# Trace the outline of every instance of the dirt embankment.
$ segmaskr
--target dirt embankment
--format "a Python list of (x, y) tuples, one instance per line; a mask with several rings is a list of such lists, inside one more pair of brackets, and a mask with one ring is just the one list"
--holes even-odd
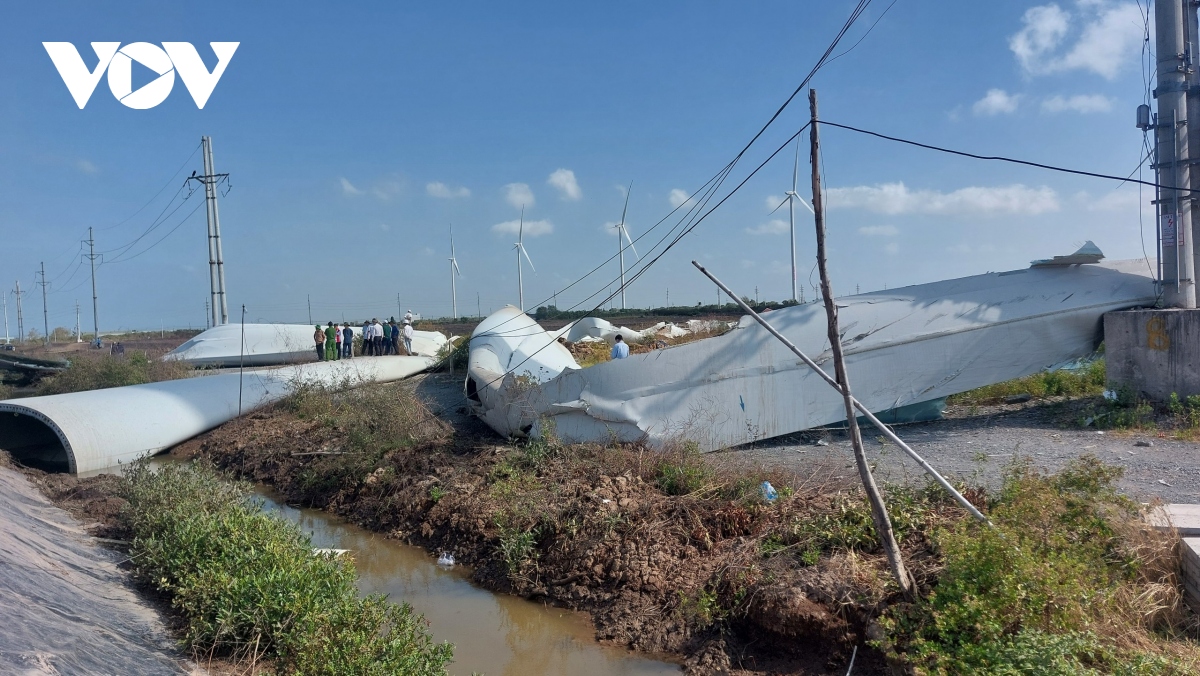
[[(834, 513), (859, 497), (820, 476), (770, 477), (782, 496), (769, 504), (759, 496), (759, 475), (715, 475), (699, 458), (681, 451), (664, 455), (641, 448), (612, 446), (496, 445), (494, 437), (443, 428), (407, 446), (374, 453), (351, 450), (350, 430), (279, 407), (225, 426), (175, 449), (180, 458), (202, 457), (241, 477), (275, 486), (289, 502), (324, 509), (363, 526), (435, 552), (451, 551), (458, 561), (473, 566), (476, 582), (488, 588), (592, 613), (598, 638), (645, 652), (677, 654), (691, 673), (844, 673), (854, 647), (858, 646), (856, 674), (886, 672), (885, 659), (865, 641), (879, 636), (874, 620), (896, 594), (881, 556), (848, 551), (810, 532), (798, 538), (799, 524), (821, 522), (812, 515)], [(908, 561), (919, 582), (931, 579), (936, 564), (921, 529), (913, 529), (904, 540)], [(954, 507), (940, 506), (946, 519), (958, 516)]]

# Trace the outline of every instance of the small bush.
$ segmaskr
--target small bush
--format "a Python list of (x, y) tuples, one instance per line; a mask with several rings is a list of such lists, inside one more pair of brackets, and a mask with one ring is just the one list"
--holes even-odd
[(129, 469), (124, 497), (131, 503), (125, 516), (134, 534), (131, 556), (141, 577), (168, 596), (185, 621), (184, 643), (194, 651), (240, 658), (262, 655), (274, 661), (279, 673), (336, 675), (345, 674), (441, 674), (452, 655), (452, 645), (433, 643), (423, 619), (406, 605), (393, 605), (380, 596), (359, 598), (355, 586), (356, 574), (349, 558), (314, 555), (309, 539), (292, 524), (264, 512), (236, 486), (224, 482), (211, 470), (195, 466), (169, 465), (154, 472), (142, 463)]
[(1155, 636), (1173, 632), (1181, 623), (1180, 596), (1174, 577), (1173, 539), (1136, 524), (1136, 506), (1116, 492), (1114, 484), (1122, 471), (1084, 457), (1056, 475), (1042, 475), (1026, 461), (1015, 462), (1007, 471), (1002, 489), (989, 513), (994, 528), (966, 520), (935, 535), (945, 566), (931, 595), (914, 606), (893, 606), (885, 622), (891, 631), (893, 643), (922, 674), (1066, 674), (1089, 673), (1170, 674), (1196, 673), (1198, 652), (1193, 648), (1187, 656), (1168, 656)]
[(1058, 396), (1095, 396), (1104, 392), (1106, 379), (1105, 363), (1103, 359), (1098, 359), (1077, 370), (1064, 370), (1044, 371), (1020, 378), (979, 388), (951, 396), (947, 399), (948, 403), (956, 405), (984, 405), (1001, 403), (1009, 397), (1028, 394), (1035, 398), (1042, 398)]
[(124, 355), (82, 356), (73, 360), (67, 369), (39, 381), (37, 388), (37, 395), (48, 395), (117, 387), (184, 378), (192, 373), (191, 367), (182, 362), (174, 361), (166, 362), (152, 358), (142, 351), (131, 351)]
[(654, 474), (656, 483), (668, 495), (684, 495), (697, 492), (708, 484), (713, 472), (700, 456), (699, 447), (693, 442), (685, 442), (678, 450), (672, 449), (663, 452), (663, 456), (656, 465)]

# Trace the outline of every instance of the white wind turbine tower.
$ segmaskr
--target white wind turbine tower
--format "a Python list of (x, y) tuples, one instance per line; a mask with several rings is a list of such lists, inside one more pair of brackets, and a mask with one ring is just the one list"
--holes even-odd
[(615, 227), (618, 231), (618, 242), (620, 266), (620, 280), (621, 308), (626, 310), (625, 285), (625, 269), (623, 255), (625, 246), (624, 241), (628, 241), (628, 247), (632, 249), (637, 260), (640, 260), (632, 241), (625, 226), (625, 221), (630, 193), (632, 186), (632, 181), (626, 192), (624, 208), (623, 209), (621, 220)]
[(523, 295), (523, 273), (521, 260), (522, 254), (536, 274), (536, 270), (523, 244), (523, 206), (522, 204), (519, 228), (519, 236), (518, 241), (514, 246), (516, 253), (518, 269), (519, 303), (521, 311), (525, 311)]
[(458, 318), (457, 312), (456, 295), (456, 276), (462, 276), (456, 260), (452, 224), (450, 224), (450, 233), (451, 255), (449, 259), (451, 263), (452, 308), (454, 319)]
[(797, 184), (799, 149), (799, 138), (797, 138), (796, 154), (793, 175), (792, 189), (786, 192), (786, 198), (771, 213), (777, 211), (785, 202), (789, 205), (791, 252), (791, 279), (792, 301), (798, 302), (797, 270), (796, 259), (796, 244), (794, 202), (797, 200), (811, 212), (813, 212), (812, 207), (797, 194)]

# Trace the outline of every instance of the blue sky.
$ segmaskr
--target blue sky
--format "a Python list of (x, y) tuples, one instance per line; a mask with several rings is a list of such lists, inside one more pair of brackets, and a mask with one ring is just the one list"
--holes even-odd
[[(316, 320), (394, 314), (397, 301), (429, 317), (450, 314), (448, 226), (455, 228), (460, 315), (517, 302), (512, 223), (525, 203), (526, 246), (537, 268), (525, 274), (526, 304), (533, 307), (615, 253), (624, 187), (633, 181), (627, 225), (637, 238), (728, 162), (797, 86), (845, 20), (854, 2), (820, 3), (420, 3), (358, 3), (353, 9), (322, 3), (13, 3), (0, 30), (0, 289), (22, 282), (27, 329), (43, 325), (33, 271), (46, 261), (51, 326), (73, 326), (76, 299), (90, 328), (90, 290), (78, 245), (91, 225), (108, 261), (98, 269), (101, 330), (203, 325), (208, 278), (203, 207), (197, 193), (119, 260), (115, 251), (180, 204), (183, 176), (200, 169), (199, 138), (212, 136), (217, 171), (230, 173), (232, 187), (219, 203), (232, 316), (244, 302), (249, 321), (306, 321), (309, 294)], [(840, 53), (880, 20), (858, 46), (815, 77), (822, 118), (936, 144), (1119, 175), (1135, 170), (1143, 144), (1133, 111), (1145, 98), (1141, 13), (1135, 3), (1106, 0), (992, 3), (898, 0), (877, 0), (843, 41)], [(834, 289), (842, 294), (1026, 266), (1030, 260), (1068, 252), (1090, 238), (1112, 258), (1141, 257), (1138, 187), (963, 159), (874, 140), (826, 127), (822, 133)], [(786, 209), (770, 214), (791, 182), (792, 152), (784, 152), (628, 289), (629, 305), (710, 302), (715, 289), (688, 264), (696, 257), (741, 293), (779, 300), (790, 295)], [(163, 104), (145, 111), (126, 108), (102, 79), (84, 110), (77, 108), (41, 42), (71, 41), (94, 67), (89, 41), (191, 42), (212, 68), (211, 40), (241, 42), (204, 109), (198, 109), (179, 79)], [(780, 117), (732, 174), (726, 192), (808, 119), (807, 100), (801, 95)], [(616, 263), (557, 297), (562, 309), (611, 284), (618, 274)], [(814, 253), (811, 216), (797, 210), (799, 275), (806, 284)], [(801, 155), (800, 195), (809, 198), (805, 149)], [(1153, 256), (1153, 215), (1145, 211), (1146, 245)], [(645, 253), (663, 226), (636, 245)], [(173, 235), (134, 257), (177, 225)], [(135, 72), (134, 88), (151, 79)]]

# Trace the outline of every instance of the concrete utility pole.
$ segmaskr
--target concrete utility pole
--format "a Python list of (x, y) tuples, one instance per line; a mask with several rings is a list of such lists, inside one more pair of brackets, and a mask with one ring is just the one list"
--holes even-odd
[(1164, 300), (1166, 306), (1180, 308), (1196, 308), (1194, 235), (1192, 225), (1192, 198), (1180, 188), (1190, 192), (1192, 181), (1190, 169), (1189, 128), (1200, 121), (1191, 122), (1188, 115), (1188, 82), (1194, 74), (1188, 43), (1185, 39), (1184, 5), (1188, 5), (1188, 14), (1194, 16), (1195, 9), (1188, 0), (1165, 0), (1155, 3), (1158, 117), (1155, 125), (1157, 157), (1157, 183), (1172, 187), (1161, 189), (1159, 194), (1160, 240), (1162, 249)]
[(23, 343), (25, 338), (23, 323), (22, 296), (24, 292), (20, 289), (19, 280), (16, 280), (14, 293), (16, 297), (17, 307), (18, 342)]
[(50, 335), (48, 327), (48, 316), (47, 289), (48, 283), (45, 277), (44, 261), (40, 263), (40, 272), (39, 270), (40, 280), (36, 282), (42, 289), (44, 317), (44, 345), (48, 346), (50, 343)]
[(311, 324), (313, 323), (312, 317), (311, 304), (311, 294), (307, 295), (308, 313), (308, 323)]
[(76, 316), (75, 329), (76, 343), (82, 343), (81, 334), (80, 309), (78, 299), (75, 302), (75, 312)]
[(89, 226), (89, 237), (87, 241), (89, 248), (89, 253), (84, 256), (88, 258), (91, 264), (91, 282), (93, 294), (93, 309), (94, 331), (93, 340), (98, 343), (100, 339), (98, 328), (98, 308), (95, 272), (95, 261), (100, 255), (95, 254), (94, 249), (94, 244), (93, 229)]
[(847, 428), (850, 436), (859, 474), (870, 503), (876, 533), (887, 556), (890, 568), (903, 595), (907, 598), (913, 598), (913, 581), (903, 562), (888, 513), (867, 461), (842, 351), (836, 304), (827, 268), (825, 240), (826, 233), (820, 177), (820, 154), (816, 89), (810, 89), (809, 97), (811, 120), (810, 133), (812, 176), (812, 205), (815, 221), (817, 262), (828, 321), (828, 336), (835, 368), (835, 377), (843, 396)]
[(203, 184), (205, 192), (208, 247), (210, 272), (211, 318), (213, 327), (228, 323), (228, 309), (226, 295), (222, 245), (220, 237), (219, 214), (217, 200), (217, 185), (228, 178), (229, 174), (216, 174), (212, 153), (212, 144), (210, 136), (202, 136), (202, 142), (204, 173), (201, 177), (193, 174), (188, 180), (195, 180)]
[(0, 303), (3, 307), (5, 334), (5, 344), (11, 343), (11, 337), (9, 331), (9, 325), (7, 311), (7, 295), (5, 292), (0, 298)]

